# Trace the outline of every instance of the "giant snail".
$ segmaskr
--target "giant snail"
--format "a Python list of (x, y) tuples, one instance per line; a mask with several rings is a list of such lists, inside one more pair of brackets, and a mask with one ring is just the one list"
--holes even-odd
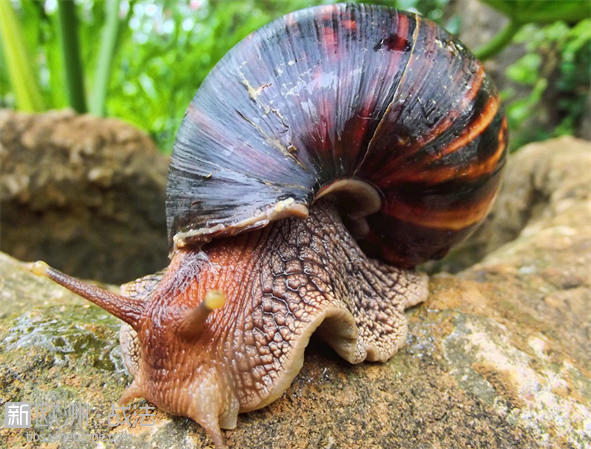
[(427, 277), (411, 269), (423, 261), (444, 256), (451, 246), (464, 239), (485, 217), (497, 192), (506, 158), (507, 126), (499, 96), (481, 63), (453, 36), (423, 17), (384, 7), (359, 4), (340, 4), (309, 8), (286, 15), (256, 31), (233, 48), (211, 71), (188, 107), (176, 139), (170, 165), (166, 202), (171, 263), (165, 271), (122, 286), (121, 296), (81, 283), (38, 261), (33, 269), (89, 300), (124, 321), (121, 336), (122, 352), (134, 380), (121, 397), (122, 403), (141, 396), (165, 411), (194, 419), (206, 429), (218, 448), (226, 446), (219, 428), (234, 429), (238, 413), (261, 408), (281, 396), (302, 367), (304, 350), (315, 331), (349, 362), (386, 361), (405, 343), (408, 328), (404, 310), (427, 297)]

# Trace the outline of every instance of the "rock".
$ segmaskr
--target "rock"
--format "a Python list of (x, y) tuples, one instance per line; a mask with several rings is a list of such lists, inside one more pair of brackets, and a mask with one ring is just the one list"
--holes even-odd
[[(224, 432), (231, 448), (423, 448), (427, 447), (482, 448), (587, 448), (591, 443), (591, 355), (588, 350), (591, 333), (591, 212), (589, 199), (591, 147), (572, 139), (560, 139), (529, 146), (510, 158), (505, 187), (513, 191), (513, 200), (501, 194), (489, 232), (495, 248), (478, 263), (457, 274), (441, 273), (431, 278), (429, 300), (409, 311), (410, 325), (408, 344), (386, 364), (368, 363), (351, 366), (315, 339), (307, 350), (304, 367), (285, 394), (266, 408), (239, 416), (237, 429)], [(0, 396), (3, 401), (32, 401), (47, 398), (55, 403), (73, 401), (91, 404), (89, 426), (72, 427), (77, 432), (96, 432), (121, 437), (129, 433), (130, 442), (106, 443), (98, 447), (147, 447), (194, 448), (213, 447), (204, 430), (191, 420), (156, 411), (154, 427), (130, 427), (126, 423), (112, 429), (106, 423), (112, 404), (131, 381), (123, 365), (117, 343), (117, 320), (50, 282), (30, 275), (25, 265), (5, 256), (0, 261), (1, 302), (0, 333)], [(27, 433), (48, 431), (35, 425), (32, 429), (0, 429), (0, 445), (25, 446)], [(144, 406), (144, 400), (135, 400), (131, 405)]]
[(23, 260), (44, 260), (63, 271), (76, 276), (116, 283), (126, 282), (167, 266), (167, 241), (164, 202), (168, 159), (158, 153), (148, 135), (116, 119), (106, 119), (85, 115), (80, 116), (69, 110), (51, 112), (38, 115), (2, 110), (0, 114), (0, 154), (1, 250)]

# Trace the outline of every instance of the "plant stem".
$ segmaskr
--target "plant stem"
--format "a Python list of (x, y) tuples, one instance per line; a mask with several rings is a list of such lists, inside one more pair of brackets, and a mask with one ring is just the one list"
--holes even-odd
[(507, 26), (502, 30), (487, 43), (474, 51), (477, 58), (484, 62), (485, 60), (489, 59), (499, 53), (510, 43), (517, 32), (521, 28), (522, 24), (511, 19)]
[(79, 48), (78, 35), (78, 26), (74, 1), (66, 0), (59, 0), (58, 4), (59, 20), (61, 30), (62, 46), (63, 51), (70, 106), (79, 113), (86, 113), (87, 110), (84, 87), (84, 77)]
[(37, 112), (44, 110), (44, 104), (40, 88), (33, 65), (34, 62), (27, 47), (22, 28), (10, 1), (0, 1), (0, 38), (5, 56), (9, 75), (10, 82), (13, 88), (16, 99), (16, 103), (19, 109), (24, 111)]
[(110, 69), (115, 54), (117, 38), (119, 33), (120, 21), (118, 17), (120, 4), (120, 0), (112, 0), (106, 3), (107, 13), (106, 21), (103, 27), (101, 39), (101, 45), (97, 61), (91, 105), (91, 113), (98, 116), (104, 116), (105, 112), (105, 102), (109, 79)]

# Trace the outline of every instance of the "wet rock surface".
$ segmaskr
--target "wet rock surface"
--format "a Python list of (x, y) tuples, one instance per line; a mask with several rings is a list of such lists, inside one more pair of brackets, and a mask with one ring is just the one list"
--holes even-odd
[(122, 283), (161, 269), (167, 265), (167, 246), (164, 202), (168, 158), (158, 153), (148, 135), (118, 120), (98, 118), (88, 115), (80, 116), (69, 110), (55, 111), (39, 115), (3, 110), (0, 114), (0, 160), (1, 250), (21, 260), (31, 261), (41, 259), (66, 272), (79, 277), (115, 283)]
[[(410, 324), (408, 344), (389, 362), (349, 365), (319, 341), (313, 340), (307, 351), (303, 369), (283, 396), (266, 408), (239, 416), (237, 429), (224, 432), (230, 447), (241, 448), (521, 448), (588, 448), (591, 442), (591, 357), (588, 350), (591, 334), (591, 201), (591, 144), (564, 138), (529, 146), (511, 157), (504, 190), (495, 209), (483, 260), (456, 274), (440, 273), (431, 278), (429, 300), (409, 311)], [(0, 261), (0, 401), (33, 401), (43, 397), (57, 403), (81, 402), (90, 404), (89, 425), (68, 427), (68, 431), (104, 433), (113, 436), (130, 435), (129, 441), (103, 442), (101, 447), (214, 447), (204, 431), (193, 421), (156, 410), (154, 427), (131, 427), (127, 423), (111, 428), (107, 423), (112, 404), (132, 380), (123, 365), (118, 345), (118, 320), (44, 279), (35, 278), (22, 263), (3, 255)], [(51, 432), (34, 424), (32, 429), (0, 429), (0, 447), (38, 447), (26, 440), (27, 432)], [(98, 447), (90, 443), (60, 443), (62, 447)], [(143, 406), (146, 401), (136, 400), (130, 405)]]

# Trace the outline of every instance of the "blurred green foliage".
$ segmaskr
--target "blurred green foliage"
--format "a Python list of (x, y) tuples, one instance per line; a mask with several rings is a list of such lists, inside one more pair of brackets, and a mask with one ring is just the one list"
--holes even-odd
[[(102, 80), (95, 79), (100, 73), (99, 47), (105, 36), (104, 28), (107, 21), (107, 3), (99, 0), (76, 1), (79, 25), (78, 30), (88, 100), (92, 98), (91, 111), (106, 111), (107, 115), (120, 118), (148, 131), (162, 151), (170, 153), (174, 138), (187, 106), (205, 77), (227, 51), (252, 31), (289, 12), (310, 6), (334, 1), (312, 0), (267, 1), (263, 0), (227, 1), (221, 0), (187, 0), (181, 1), (121, 0), (119, 12), (120, 26), (116, 28), (116, 48), (112, 58), (104, 105), (95, 104), (102, 93), (94, 91)], [(20, 18), (28, 47), (35, 53), (43, 99), (47, 109), (68, 107), (68, 95), (56, 1), (14, 0), (13, 4)], [(437, 22), (441, 22), (444, 8), (450, 0), (400, 0), (371, 2), (419, 12)], [(7, 75), (6, 58), (0, 56), (0, 107), (15, 107), (15, 97)]]
[(18, 99), (20, 109), (33, 112), (38, 111), (42, 111), (45, 107), (42, 100), (36, 73), (33, 66), (33, 61), (26, 44), (23, 30), (19, 20), (14, 11), (10, 2), (0, 2), (0, 40), (2, 50), (3, 58), (7, 61), (5, 74), (4, 78), (10, 79), (10, 83), (15, 95)]
[(514, 40), (515, 36), (523, 25), (535, 23), (549, 23), (560, 21), (575, 23), (590, 16), (590, 6), (588, 0), (481, 0), (482, 2), (504, 14), (509, 20), (506, 26), (484, 46), (475, 50), (475, 54), (482, 62), (496, 55)]
[(550, 23), (556, 21), (576, 22), (589, 16), (589, 2), (584, 0), (485, 0), (481, 0), (489, 6), (494, 8), (501, 12), (515, 22), (523, 24), (530, 23)]
[[(591, 19), (587, 18), (571, 28), (562, 20), (543, 27), (532, 25), (525, 26), (517, 34), (514, 41), (525, 45), (527, 52), (524, 56), (507, 68), (506, 76), (517, 83), (531, 87), (531, 94), (524, 98), (511, 101), (514, 92), (509, 89), (501, 93), (507, 104), (506, 108), (513, 141), (510, 146), (515, 149), (526, 143), (563, 135), (575, 134), (576, 126), (589, 106), (589, 87), (591, 83)], [(549, 121), (555, 125), (550, 129), (539, 124)]]
[[(115, 21), (112, 3), (99, 0), (76, 0), (77, 24), (86, 98), (92, 112), (117, 117), (146, 130), (155, 140), (162, 151), (170, 153), (175, 134), (188, 104), (209, 71), (229, 49), (251, 32), (283, 14), (312, 5), (335, 2), (327, 0), (237, 0), (119, 0), (119, 10)], [(516, 40), (526, 42), (528, 54), (510, 69), (509, 77), (532, 88), (532, 93), (527, 99), (511, 102), (511, 92), (506, 92), (511, 129), (520, 130), (535, 111), (537, 102), (549, 93), (550, 76), (554, 77), (565, 96), (559, 106), (563, 118), (557, 132), (571, 132), (585, 107), (582, 98), (589, 91), (580, 87), (588, 78), (589, 69), (580, 69), (589, 58), (589, 25), (573, 27), (563, 23), (534, 28), (535, 36), (520, 22), (503, 45), (509, 44), (518, 30)], [(57, 0), (10, 0), (17, 14), (40, 86), (39, 100), (48, 109), (68, 107), (69, 103), (62, 45), (62, 30), (59, 25)], [(458, 16), (448, 14), (454, 0), (377, 0), (368, 2), (391, 6), (420, 13), (457, 34), (460, 30), (461, 22)], [(9, 80), (8, 56), (4, 50), (0, 56), (0, 107), (18, 107), (15, 91)], [(496, 0), (500, 9), (507, 15), (517, 12), (526, 18), (539, 3), (557, 3), (528, 0), (513, 1)], [(550, 64), (542, 50), (548, 46), (554, 58)], [(527, 135), (525, 140), (532, 140), (538, 136)], [(561, 3), (578, 3), (570, 0)]]

